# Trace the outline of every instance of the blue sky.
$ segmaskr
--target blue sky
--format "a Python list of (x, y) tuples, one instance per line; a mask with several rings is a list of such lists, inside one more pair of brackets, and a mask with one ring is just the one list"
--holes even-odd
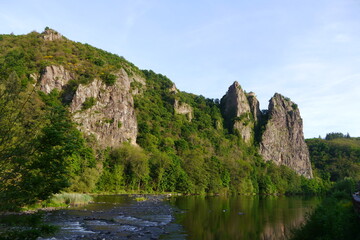
[(40, 32), (47, 26), (58, 31), (71, 40), (87, 43), (124, 57), (142, 69), (151, 69), (170, 78), (180, 90), (202, 95), (209, 98), (221, 98), (234, 81), (238, 81), (246, 91), (254, 91), (257, 95), (262, 109), (267, 108), (268, 100), (277, 92), (289, 97), (298, 104), (304, 121), (304, 132), (306, 138), (322, 136), (329, 132), (349, 132), (351, 136), (360, 136), (360, 26), (360, 1), (356, 0), (261, 0), (223, 1), (185, 0), (181, 1), (161, 0), (106, 0), (98, 1), (14, 0), (10, 1), (0, 0), (0, 33), (26, 34), (34, 30)]

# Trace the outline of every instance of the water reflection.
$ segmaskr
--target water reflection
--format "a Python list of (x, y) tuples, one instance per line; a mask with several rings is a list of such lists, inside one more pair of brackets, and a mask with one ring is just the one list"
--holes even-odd
[(178, 221), (183, 225), (188, 234), (188, 239), (204, 239), (208, 240), (215, 239), (258, 239), (267, 240), (274, 239), (278, 240), (285, 239), (289, 236), (290, 230), (303, 222), (306, 214), (319, 202), (319, 198), (291, 197), (261, 196), (237, 196), (233, 197), (207, 196), (185, 196), (170, 199), (170, 202), (182, 210), (177, 216)]

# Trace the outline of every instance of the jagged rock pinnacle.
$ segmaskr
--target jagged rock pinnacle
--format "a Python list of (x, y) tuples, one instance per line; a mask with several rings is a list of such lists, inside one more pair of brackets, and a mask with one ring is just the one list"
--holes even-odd
[(309, 158), (309, 152), (304, 139), (303, 130), (303, 124), (299, 109), (296, 104), (289, 99), (277, 93), (271, 98), (269, 105), (268, 116), (269, 121), (267, 121), (260, 145), (260, 153), (266, 161), (272, 160), (278, 165), (286, 165), (305, 177), (312, 178), (312, 170)]

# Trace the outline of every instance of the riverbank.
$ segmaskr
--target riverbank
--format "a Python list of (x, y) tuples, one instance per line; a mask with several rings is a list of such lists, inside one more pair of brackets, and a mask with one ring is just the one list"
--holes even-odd
[(19, 213), (34, 213), (40, 211), (51, 211), (63, 208), (68, 208), (66, 207), (85, 205), (89, 203), (93, 200), (92, 196), (88, 194), (78, 193), (71, 193), (63, 192), (65, 193), (54, 194), (50, 199), (25, 206), (20, 209)]
[(54, 211), (58, 209), (63, 209), (72, 206), (86, 205), (94, 199), (90, 195), (75, 193), (61, 193), (53, 195), (49, 200), (38, 202), (34, 204), (22, 207), (19, 212), (0, 212), (0, 239), (2, 240), (9, 239), (7, 240), (22, 239), (36, 239), (41, 236), (46, 236), (50, 234), (54, 234), (58, 229), (58, 227), (45, 223), (44, 218), (47, 212)]
[[(39, 208), (17, 213), (8, 213), (0, 215), (0, 239), (39, 239), (66, 239), (70, 240), (83, 239), (158, 239), (163, 235), (181, 236), (172, 239), (184, 239), (181, 226), (174, 223), (175, 218), (173, 214), (178, 211), (169, 204), (166, 200), (169, 195), (156, 195), (124, 194), (122, 195), (94, 195), (88, 204), (74, 206), (74, 202), (66, 201), (66, 207), (51, 207)], [(62, 204), (66, 198), (63, 198), (69, 194), (63, 194), (60, 198)]]
[(55, 234), (47, 238), (40, 239), (110, 239), (158, 239), (163, 235), (166, 240), (166, 235), (179, 236), (171, 239), (185, 239), (181, 225), (174, 223), (174, 214), (178, 211), (165, 201), (166, 195), (143, 195), (140, 199), (140, 195), (102, 195), (94, 197), (94, 202), (82, 207), (47, 212), (44, 219), (46, 223), (57, 226), (60, 230)]
[(352, 201), (352, 194), (355, 188), (355, 181), (351, 179), (346, 179), (336, 183), (325, 198), (307, 219), (306, 223), (299, 228), (294, 230), (292, 240), (309, 240), (326, 239), (330, 240), (347, 239), (360, 239), (360, 220)]

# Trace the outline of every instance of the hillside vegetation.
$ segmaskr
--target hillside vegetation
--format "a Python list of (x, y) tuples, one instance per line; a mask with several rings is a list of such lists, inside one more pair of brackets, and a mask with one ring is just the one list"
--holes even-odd
[(360, 239), (360, 231), (359, 227), (360, 221), (359, 216), (354, 210), (351, 196), (356, 191), (360, 191), (360, 138), (351, 138), (349, 134), (345, 135), (341, 133), (328, 133), (324, 139), (307, 139), (306, 141), (309, 147), (311, 160), (316, 168), (316, 170), (323, 179), (330, 179), (335, 183), (328, 192), (326, 196), (321, 203), (308, 218), (306, 223), (298, 229), (294, 231), (294, 235), (292, 239), (311, 240), (330, 239)]
[(337, 133), (330, 133), (323, 139), (316, 138), (312, 139), (307, 139), (306, 142), (309, 148), (311, 160), (313, 164), (322, 178), (325, 179), (329, 178), (330, 180), (335, 182), (343, 179), (347, 177), (352, 178), (356, 180), (360, 180), (360, 138), (353, 138)]
[[(169, 90), (174, 85), (167, 77), (149, 70), (141, 70), (123, 58), (93, 47), (87, 44), (77, 43), (64, 38), (60, 41), (45, 41), (41, 33), (33, 32), (26, 35), (0, 35), (0, 125), (0, 200), (2, 209), (16, 209), (24, 205), (47, 199), (53, 194), (62, 191), (89, 192), (163, 192), (202, 193), (289, 194), (322, 192), (329, 183), (321, 178), (308, 179), (300, 176), (285, 166), (277, 166), (270, 161), (265, 163), (258, 153), (257, 142), (246, 144), (238, 134), (228, 132), (221, 114), (219, 101), (183, 92), (175, 93)], [(102, 80), (107, 86), (115, 83), (115, 72), (123, 68), (129, 76), (135, 74), (146, 79), (146, 86), (131, 86), (141, 88), (141, 94), (135, 95), (135, 106), (139, 130), (137, 141), (138, 146), (125, 143), (117, 148), (99, 148), (94, 139), (83, 135), (71, 119), (66, 100), (63, 96), (75, 92), (79, 84), (89, 84), (96, 78)], [(61, 65), (76, 75), (62, 91), (53, 90), (48, 96), (38, 90), (37, 79), (46, 66)], [(192, 119), (175, 112), (174, 107), (175, 100), (192, 108), (193, 114)], [(86, 110), (96, 103), (96, 99), (89, 99), (82, 110)], [(321, 176), (325, 176), (328, 170), (324, 167), (320, 172)], [(315, 165), (320, 163), (316, 160)]]

